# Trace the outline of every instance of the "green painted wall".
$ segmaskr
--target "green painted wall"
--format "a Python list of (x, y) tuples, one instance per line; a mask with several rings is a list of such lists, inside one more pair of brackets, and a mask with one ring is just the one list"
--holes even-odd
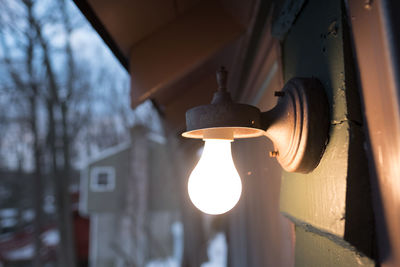
[[(342, 1), (334, 0), (309, 0), (305, 4), (283, 41), (282, 46), (284, 76), (285, 82), (294, 77), (316, 77), (323, 83), (330, 103), (331, 115), (330, 139), (324, 155), (318, 167), (310, 174), (283, 173), (280, 200), (281, 212), (291, 218), (296, 223), (296, 266), (355, 266), (372, 263), (359, 258), (361, 251), (373, 257), (373, 227), (369, 180), (363, 148), (362, 120), (360, 114), (360, 107), (351, 54), (348, 43), (348, 32), (345, 24), (346, 18), (343, 12)], [(337, 242), (333, 242), (321, 233), (336, 237), (355, 251), (350, 251)], [(301, 225), (308, 225), (317, 232), (305, 231)]]
[[(331, 121), (330, 140), (323, 158), (316, 170), (309, 174), (305, 175), (290, 173), (284, 173), (281, 191), (281, 210), (290, 214), (295, 217), (340, 236), (344, 236), (345, 197), (346, 193), (347, 159), (349, 144), (349, 125), (346, 117), (347, 109), (344, 84), (344, 64), (340, 1), (324, 1), (314, 0), (307, 3), (293, 25), (283, 43), (283, 54), (284, 76), (286, 81), (293, 77), (307, 77), (314, 76), (321, 80), (325, 88), (331, 104)], [(336, 25), (336, 32), (330, 32), (331, 25)]]
[(354, 248), (350, 246), (346, 243), (331, 236), (316, 233), (311, 229), (304, 228), (300, 226), (296, 226), (295, 231), (296, 237), (295, 266), (319, 267), (326, 266), (344, 267), (365, 266), (375, 266), (373, 261), (357, 252)]

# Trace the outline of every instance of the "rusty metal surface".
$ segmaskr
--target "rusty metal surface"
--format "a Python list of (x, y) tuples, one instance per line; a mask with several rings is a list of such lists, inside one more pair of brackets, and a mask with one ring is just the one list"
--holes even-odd
[(183, 133), (183, 137), (205, 139), (209, 138), (214, 139), (223, 139), (246, 138), (262, 136), (264, 132), (261, 128), (260, 114), (261, 114), (259, 109), (253, 106), (245, 104), (241, 104), (233, 102), (230, 94), (227, 90), (227, 83), (228, 73), (223, 66), (217, 73), (218, 91), (214, 93), (214, 94), (211, 104), (198, 106), (191, 109), (186, 112), (186, 118), (187, 132)]
[(329, 128), (329, 105), (321, 83), (316, 78), (292, 78), (285, 86), (279, 95), (280, 99), (276, 107), (267, 112), (261, 113), (259, 109), (250, 105), (234, 103), (226, 89), (226, 72), (223, 70), (218, 72), (217, 77), (220, 89), (215, 93), (211, 104), (194, 107), (186, 112), (187, 132), (183, 133), (183, 137), (202, 139), (226, 139), (249, 138), (264, 135), (270, 138), (273, 142), (276, 150), (275, 156), (283, 168), (290, 172), (296, 172), (307, 173), (311, 171), (318, 165), (326, 146)]
[(279, 97), (278, 105), (272, 110), (262, 114), (262, 120), (266, 131), (265, 135), (273, 141), (276, 152), (275, 156), (281, 165), (286, 171), (293, 172), (307, 173), (316, 168), (323, 154), (328, 139), (329, 123), (329, 105), (322, 85), (316, 78), (293, 78), (286, 84), (281, 92), (277, 94)]
[(365, 118), (368, 126), (370, 157), (370, 168), (373, 173), (372, 177), (374, 205), (377, 228), (379, 263), (383, 266), (400, 266), (400, 111), (399, 88), (399, 53), (398, 32), (400, 26), (398, 15), (394, 17), (394, 13), (398, 9), (399, 3), (395, 1), (374, 0), (374, 1), (355, 0), (347, 2), (350, 15), (353, 33), (355, 51), (357, 56)]
[(228, 127), (232, 129), (233, 133), (233, 138), (246, 138), (260, 136), (265, 132), (261, 129), (260, 114), (260, 110), (254, 106), (243, 104), (233, 103), (228, 92), (216, 92), (215, 95), (220, 100), (219, 102), (195, 107), (187, 111), (186, 116), (187, 132), (183, 134), (184, 137), (204, 139), (204, 134), (212, 127), (215, 135), (220, 136), (218, 132)]

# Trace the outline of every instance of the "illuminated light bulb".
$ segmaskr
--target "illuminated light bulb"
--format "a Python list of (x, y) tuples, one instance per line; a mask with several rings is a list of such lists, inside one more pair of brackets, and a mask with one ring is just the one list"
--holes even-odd
[(232, 209), (239, 200), (241, 194), (242, 188), (241, 180), (234, 164), (231, 152), (231, 140), (209, 139), (205, 139), (205, 144), (202, 156), (190, 175), (188, 183), (188, 190), (189, 196), (194, 205), (200, 210), (205, 213), (215, 215), (224, 213)]

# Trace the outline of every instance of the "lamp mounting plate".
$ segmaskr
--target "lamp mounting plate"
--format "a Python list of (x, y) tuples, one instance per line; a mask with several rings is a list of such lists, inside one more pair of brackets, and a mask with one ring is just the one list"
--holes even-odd
[(271, 110), (261, 114), (261, 120), (265, 129), (265, 135), (272, 140), (275, 148), (275, 155), (280, 164), (286, 171), (293, 172), (307, 173), (313, 170), (319, 163), (324, 151), (328, 139), (329, 125), (329, 107), (322, 84), (316, 78), (292, 78), (284, 87), (279, 95), (279, 99), (277, 105)]

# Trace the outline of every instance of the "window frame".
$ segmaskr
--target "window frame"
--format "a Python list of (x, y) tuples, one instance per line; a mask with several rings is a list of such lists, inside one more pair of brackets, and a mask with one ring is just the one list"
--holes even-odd
[[(90, 191), (95, 192), (111, 192), (115, 190), (116, 184), (115, 177), (116, 179), (115, 171), (114, 167), (110, 166), (94, 166), (90, 171)], [(108, 177), (108, 183), (105, 185), (100, 185), (99, 182), (99, 174), (101, 174), (102, 173), (107, 173)]]

